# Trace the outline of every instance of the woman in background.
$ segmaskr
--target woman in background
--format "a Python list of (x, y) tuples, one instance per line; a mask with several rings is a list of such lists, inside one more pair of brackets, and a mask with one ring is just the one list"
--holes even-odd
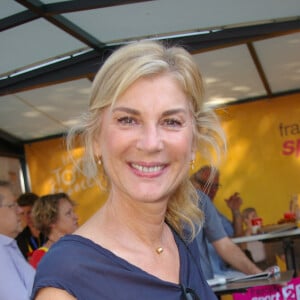
[(180, 47), (164, 47), (161, 43), (150, 41), (142, 41), (123, 46), (108, 58), (98, 73), (93, 84), (89, 108), (80, 125), (70, 132), (68, 143), (72, 147), (72, 141), (78, 141), (78, 133), (86, 151), (83, 163), (83, 170), (88, 178), (92, 178), (109, 189), (108, 197), (105, 203), (95, 214), (72, 235), (66, 236), (54, 245), (37, 270), (32, 299), (41, 300), (47, 299), (70, 300), (103, 299), (107, 300), (138, 299), (150, 300), (157, 299), (171, 300), (182, 299), (217, 299), (204, 278), (197, 258), (198, 250), (194, 238), (203, 221), (203, 216), (198, 206), (198, 196), (189, 179), (189, 171), (198, 150), (206, 150), (206, 143), (215, 146), (219, 154), (218, 141), (222, 142), (222, 132), (216, 118), (203, 110), (203, 87), (198, 67), (189, 53)]
[(48, 239), (46, 243), (41, 247), (35, 250), (32, 255), (30, 259), (30, 263), (35, 269), (42, 258), (52, 245), (60, 239), (64, 235), (73, 233), (78, 227), (78, 218), (74, 210), (75, 203), (67, 194), (63, 193), (56, 193), (43, 196), (36, 200), (32, 209), (32, 215), (36, 228), (42, 232)]

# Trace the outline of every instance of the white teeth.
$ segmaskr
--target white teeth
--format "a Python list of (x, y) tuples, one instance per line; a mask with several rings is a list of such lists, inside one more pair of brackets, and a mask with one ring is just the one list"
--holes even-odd
[(160, 171), (163, 167), (161, 166), (150, 166), (152, 167), (141, 166), (136, 164), (132, 164), (132, 167), (142, 172), (148, 173)]

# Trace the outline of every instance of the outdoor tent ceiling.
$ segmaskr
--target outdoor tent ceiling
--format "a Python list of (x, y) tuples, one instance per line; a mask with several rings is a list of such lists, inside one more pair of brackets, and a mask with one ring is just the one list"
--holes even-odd
[(0, 138), (23, 143), (63, 134), (75, 123), (78, 115), (87, 109), (89, 93), (93, 76), (107, 56), (118, 46), (139, 39), (154, 39), (165, 40), (170, 44), (178, 44), (187, 48), (194, 56), (202, 73), (206, 87), (206, 102), (208, 106), (221, 107), (234, 103), (272, 97), (300, 91), (300, 0), (238, 0), (208, 0), (104, 1), (91, 0), (77, 1), (0, 0), (0, 56)]

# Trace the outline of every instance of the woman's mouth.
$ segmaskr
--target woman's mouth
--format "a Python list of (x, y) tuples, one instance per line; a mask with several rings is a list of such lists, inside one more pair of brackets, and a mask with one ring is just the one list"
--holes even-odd
[(131, 163), (131, 167), (139, 171), (140, 172), (147, 173), (151, 173), (160, 172), (165, 166), (166, 165), (158, 164), (160, 165), (155, 165), (147, 166), (134, 163)]

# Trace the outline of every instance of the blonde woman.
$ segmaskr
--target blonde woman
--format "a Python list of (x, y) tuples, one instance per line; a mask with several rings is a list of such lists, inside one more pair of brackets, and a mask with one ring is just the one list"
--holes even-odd
[(203, 216), (198, 207), (197, 194), (189, 179), (189, 170), (197, 151), (205, 148), (206, 143), (216, 146), (222, 139), (222, 133), (216, 118), (203, 112), (203, 87), (198, 67), (188, 52), (178, 46), (168, 48), (157, 42), (141, 41), (122, 47), (108, 58), (98, 73), (93, 84), (89, 110), (84, 116), (82, 123), (69, 134), (69, 146), (79, 133), (85, 149), (84, 170), (87, 177), (93, 178), (110, 191), (107, 200), (100, 210), (71, 236), (65, 237), (55, 244), (38, 270), (34, 287), (33, 298), (38, 300), (51, 299), (69, 300), (98, 299), (142, 299), (146, 300), (161, 299), (167, 300), (184, 299), (217, 299), (206, 282), (196, 257), (198, 249), (194, 238), (203, 221)]

